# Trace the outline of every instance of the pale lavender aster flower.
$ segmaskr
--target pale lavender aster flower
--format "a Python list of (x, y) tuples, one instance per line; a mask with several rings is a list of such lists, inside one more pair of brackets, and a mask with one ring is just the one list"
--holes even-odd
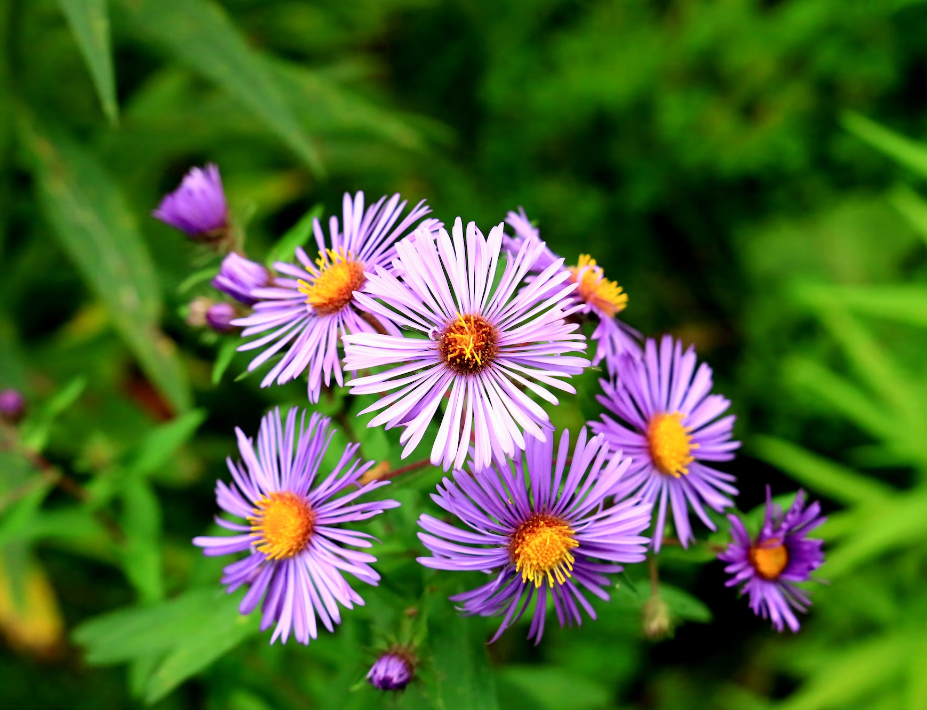
[(223, 260), (219, 272), (212, 281), (212, 286), (230, 296), (245, 305), (252, 306), (257, 299), (252, 296), (252, 291), (258, 288), (264, 288), (269, 282), (272, 277), (265, 267), (232, 251)]
[(152, 213), (155, 218), (185, 233), (196, 241), (215, 241), (225, 236), (229, 226), (228, 208), (218, 167), (209, 163), (204, 169), (194, 167), (185, 176), (177, 189), (163, 198), (158, 208)]
[(651, 505), (636, 498), (626, 498), (622, 480), (631, 462), (619, 452), (611, 456), (603, 436), (587, 439), (586, 429), (582, 429), (568, 466), (569, 432), (563, 431), (554, 461), (553, 430), (549, 430), (545, 443), (530, 437), (524, 454), (513, 461), (496, 461), (494, 467), (473, 472), (455, 471), (453, 481), (445, 477), (433, 499), (441, 508), (462, 521), (463, 528), (425, 514), (418, 523), (426, 531), (418, 535), (433, 556), (418, 558), (422, 565), (436, 569), (458, 571), (484, 571), (493, 579), (476, 589), (450, 597), (466, 615), (505, 616), (492, 642), (508, 627), (518, 621), (536, 594), (537, 601), (528, 636), (538, 644), (543, 636), (548, 599), (552, 601), (560, 625), (582, 624), (581, 609), (594, 620), (597, 616), (585, 593), (609, 601), (607, 574), (621, 572), (620, 563), (643, 562), (648, 538), (640, 535), (650, 524)]
[(400, 504), (393, 500), (357, 501), (389, 481), (377, 481), (359, 485), (360, 477), (375, 463), (355, 460), (358, 444), (348, 445), (330, 474), (317, 477), (332, 436), (329, 419), (314, 412), (307, 423), (294, 407), (283, 422), (277, 408), (262, 419), (256, 445), (236, 428), (242, 463), (227, 462), (234, 484), (217, 481), (217, 503), (225, 512), (248, 521), (246, 525), (216, 516), (217, 524), (238, 534), (220, 537), (197, 537), (193, 541), (208, 557), (246, 552), (248, 556), (226, 567), (222, 581), (230, 594), (244, 584), (250, 586), (239, 607), (241, 614), (251, 614), (263, 597), (261, 631), (277, 623), (270, 643), (280, 638), (285, 643), (291, 634), (303, 645), (317, 637), (317, 619), (331, 632), (340, 621), (339, 603), (349, 609), (365, 603), (345, 580), (344, 572), (376, 587), (380, 577), (368, 564), (377, 561), (374, 556), (344, 546), (370, 548), (371, 535), (341, 526), (368, 519)]
[[(591, 338), (597, 345), (592, 364), (597, 365), (604, 360), (610, 374), (615, 374), (618, 358), (625, 352), (640, 355), (640, 333), (623, 322), (616, 316), (626, 308), (628, 297), (616, 282), (605, 278), (603, 269), (587, 254), (580, 254), (577, 265), (565, 267), (569, 274), (570, 282), (579, 285), (571, 296), (583, 305), (578, 312), (595, 318), (596, 326)], [(525, 241), (540, 241), (539, 230), (531, 224), (522, 207), (517, 212), (510, 211), (505, 220), (514, 230), (515, 236), (504, 235), (503, 240), (504, 248), (515, 254)], [(539, 273), (561, 258), (545, 246), (530, 270)]]
[(820, 505), (816, 502), (805, 508), (805, 491), (799, 491), (790, 509), (783, 515), (781, 508), (773, 504), (770, 490), (767, 485), (766, 513), (763, 526), (756, 539), (752, 540), (740, 518), (730, 514), (732, 541), (728, 550), (718, 556), (721, 560), (730, 563), (724, 570), (733, 576), (725, 586), (743, 585), (739, 591), (749, 594), (751, 611), (765, 619), (769, 618), (777, 631), (782, 632), (786, 623), (792, 632), (798, 632), (800, 625), (792, 609), (805, 613), (811, 603), (806, 592), (795, 585), (809, 580), (811, 573), (822, 565), (824, 560), (823, 541), (806, 537), (809, 532), (824, 523), (826, 518), (820, 515)]
[(395, 648), (380, 655), (373, 664), (366, 677), (368, 682), (379, 690), (390, 691), (403, 690), (411, 681), (414, 674), (414, 663), (409, 652), (404, 649)]
[[(259, 349), (264, 351), (249, 364), (249, 371), (254, 370), (280, 351), (284, 355), (263, 378), (262, 387), (289, 382), (308, 369), (308, 397), (311, 402), (318, 402), (323, 379), (330, 386), (332, 375), (339, 386), (344, 384), (338, 344), (346, 333), (375, 333), (376, 327), (354, 296), (354, 292), (362, 288), (370, 271), (379, 266), (388, 266), (394, 252), (394, 243), (409, 233), (415, 223), (431, 211), (422, 201), (401, 220), (406, 204), (397, 193), (387, 202), (385, 196), (365, 209), (363, 192), (358, 192), (353, 199), (348, 194), (344, 195), (342, 224), (333, 215), (329, 222), (330, 234), (327, 242), (318, 219), (313, 226), (320, 257), (313, 262), (301, 247), (295, 250), (299, 265), (276, 261), (274, 268), (279, 274), (272, 284), (249, 292), (256, 301), (253, 314), (234, 321), (235, 325), (244, 327), (243, 337), (264, 334), (240, 347), (240, 351)], [(391, 332), (399, 332), (392, 325), (382, 322), (381, 327)]]
[(221, 302), (211, 305), (207, 310), (205, 316), (206, 324), (212, 329), (221, 333), (227, 333), (236, 329), (231, 323), (237, 314), (234, 305), (227, 303)]
[(727, 495), (737, 495), (737, 490), (730, 484), (736, 477), (713, 469), (704, 463), (731, 460), (740, 443), (731, 439), (735, 416), (718, 417), (730, 407), (729, 400), (712, 392), (712, 370), (703, 362), (696, 371), (697, 358), (693, 347), (683, 353), (682, 343), (665, 334), (658, 349), (656, 341), (648, 338), (643, 357), (621, 356), (615, 383), (601, 382), (605, 395), (597, 397), (617, 419), (605, 414), (602, 421), (589, 424), (594, 432), (604, 434), (612, 447), (633, 458), (628, 481), (643, 499), (655, 505), (654, 550), (660, 550), (668, 503), (672, 509), (676, 532), (683, 547), (695, 540), (687, 513), (690, 506), (710, 530), (716, 527), (704, 510), (705, 503), (718, 512), (733, 504)]
[(427, 227), (417, 231), (415, 239), (398, 243), (394, 272), (379, 268), (370, 277), (363, 293), (354, 294), (358, 302), (376, 316), (417, 332), (418, 337), (364, 333), (345, 336), (345, 366), (351, 370), (388, 366), (386, 371), (352, 380), (349, 385), (353, 394), (390, 393), (360, 413), (382, 410), (367, 426), (406, 427), (400, 439), (404, 458), (418, 445), (447, 391), (450, 397), (431, 451), (431, 461), (447, 468), (462, 466), (473, 432), (477, 466), (488, 466), (492, 456), (512, 456), (525, 447), (523, 432), (544, 438), (540, 425), (548, 420), (548, 414), (518, 387), (522, 386), (554, 405), (559, 403), (547, 387), (575, 394), (575, 388), (557, 379), (581, 373), (589, 361), (565, 354), (585, 350), (585, 339), (578, 331), (578, 324), (567, 322), (566, 296), (575, 287), (561, 284), (569, 278), (557, 262), (537, 276), (533, 284), (516, 293), (529, 266), (543, 247), (542, 243), (525, 244), (515, 257), (507, 261), (499, 283), (495, 286), (501, 248), (502, 224), (492, 229), (487, 240), (472, 222), (468, 225), (465, 238), (459, 217), (453, 226), (453, 240), (443, 228), (432, 234)]

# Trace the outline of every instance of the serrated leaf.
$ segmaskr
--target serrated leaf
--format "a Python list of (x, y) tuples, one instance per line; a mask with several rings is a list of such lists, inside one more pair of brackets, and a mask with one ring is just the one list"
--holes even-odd
[(96, 161), (94, 156), (62, 136), (38, 128), (34, 120), (21, 115), (20, 134), (32, 161), (41, 205), (61, 244), (93, 292), (105, 305), (116, 329), (137, 359), (145, 373), (177, 411), (184, 411), (190, 407), (191, 398), (184, 370), (175, 354), (175, 346), (157, 327), (162, 304), (151, 257), (137, 229), (134, 218), (117, 185)]
[(118, 108), (110, 43), (109, 23), (106, 0), (57, 0), (66, 17), (89, 70), (105, 114), (112, 125), (118, 124)]
[(324, 209), (322, 203), (317, 203), (270, 249), (266, 259), (266, 265), (271, 268), (275, 261), (293, 261), (295, 257), (295, 248), (304, 246), (312, 235), (313, 227), (313, 221), (322, 215)]
[(302, 158), (317, 176), (324, 175), (325, 171), (320, 157), (303, 131), (272, 74), (265, 66), (259, 54), (252, 50), (220, 6), (208, 0), (124, 0), (123, 5), (139, 31), (151, 38), (191, 70), (211, 80), (246, 106)]

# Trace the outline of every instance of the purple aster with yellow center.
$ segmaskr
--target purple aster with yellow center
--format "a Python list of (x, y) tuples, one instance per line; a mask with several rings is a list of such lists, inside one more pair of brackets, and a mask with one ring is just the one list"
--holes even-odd
[[(598, 365), (604, 360), (610, 374), (615, 374), (618, 358), (625, 352), (640, 355), (640, 334), (617, 317), (627, 306), (628, 296), (616, 282), (605, 277), (603, 268), (589, 254), (580, 254), (576, 265), (566, 267), (569, 273), (569, 281), (578, 285), (572, 296), (582, 305), (577, 313), (594, 317), (596, 324), (591, 339), (598, 345), (591, 364)], [(522, 207), (518, 212), (510, 211), (505, 220), (514, 230), (515, 236), (504, 235), (504, 247), (515, 253), (525, 241), (540, 241), (540, 231), (531, 224)], [(542, 271), (561, 258), (545, 246), (532, 266), (531, 271)]]
[(717, 529), (705, 511), (705, 505), (719, 512), (733, 504), (729, 497), (738, 493), (732, 483), (735, 477), (712, 468), (706, 463), (731, 460), (740, 443), (731, 439), (735, 419), (733, 415), (721, 416), (731, 404), (723, 395), (712, 394), (712, 369), (704, 362), (696, 370), (697, 358), (693, 347), (683, 352), (682, 344), (666, 334), (659, 345), (652, 338), (646, 341), (643, 357), (637, 358), (627, 354), (619, 358), (616, 382), (600, 381), (606, 395), (597, 397), (617, 419), (606, 413), (600, 422), (590, 423), (594, 432), (603, 434), (611, 446), (632, 458), (628, 481), (639, 496), (655, 505), (654, 550), (659, 551), (662, 542), (668, 504), (672, 510), (676, 533), (683, 547), (695, 540), (688, 513), (690, 507), (710, 530)]
[(265, 267), (244, 257), (237, 253), (231, 252), (223, 260), (219, 272), (211, 282), (213, 287), (247, 306), (253, 305), (257, 299), (252, 296), (252, 292), (256, 289), (265, 287), (272, 277)]
[(339, 348), (342, 337), (348, 333), (373, 333), (378, 329), (399, 333), (391, 324), (376, 322), (355, 299), (354, 293), (365, 285), (367, 272), (379, 266), (388, 266), (394, 252), (394, 243), (407, 234), (430, 210), (422, 201), (402, 218), (407, 203), (397, 194), (387, 201), (385, 196), (365, 209), (363, 192), (358, 192), (353, 199), (344, 195), (342, 224), (333, 216), (329, 223), (330, 233), (327, 242), (318, 219), (314, 221), (314, 233), (318, 248), (318, 258), (312, 261), (302, 248), (296, 248), (297, 264), (276, 262), (273, 267), (279, 274), (270, 285), (249, 291), (255, 300), (253, 313), (233, 323), (244, 328), (243, 337), (262, 336), (241, 346), (240, 351), (263, 350), (249, 365), (249, 371), (256, 369), (281, 351), (283, 355), (262, 380), (262, 387), (290, 382), (304, 372), (308, 372), (308, 397), (311, 402), (318, 402), (323, 380), (327, 387), (333, 378), (340, 387), (344, 383)]
[(488, 583), (451, 598), (466, 615), (504, 616), (493, 641), (521, 618), (533, 597), (537, 599), (528, 637), (538, 644), (543, 636), (548, 600), (552, 601), (560, 626), (582, 624), (582, 610), (594, 620), (597, 614), (585, 594), (608, 601), (609, 574), (622, 571), (621, 563), (643, 562), (648, 539), (640, 534), (650, 526), (651, 505), (625, 496), (623, 480), (631, 461), (620, 454), (611, 455), (603, 436), (587, 439), (586, 429), (582, 429), (569, 463), (569, 431), (562, 432), (555, 460), (552, 430), (545, 441), (530, 438), (524, 455), (511, 461), (497, 461), (493, 467), (469, 473), (457, 470), (452, 481), (446, 477), (433, 498), (437, 504), (464, 524), (462, 528), (428, 515), (421, 515), (419, 538), (434, 556), (418, 558), (424, 566), (441, 570), (485, 572), (493, 577)]
[(312, 413), (307, 426), (305, 414), (293, 407), (283, 423), (278, 408), (262, 418), (256, 445), (238, 428), (236, 432), (243, 464), (227, 460), (234, 484), (217, 481), (216, 494), (220, 509), (247, 522), (242, 524), (216, 516), (217, 524), (237, 534), (229, 536), (197, 537), (192, 541), (210, 557), (247, 552), (247, 556), (225, 567), (222, 582), (230, 593), (244, 585), (250, 586), (239, 607), (241, 614), (250, 614), (263, 599), (261, 631), (276, 623), (271, 643), (280, 638), (285, 644), (291, 633), (298, 642), (306, 644), (317, 637), (318, 620), (330, 633), (340, 621), (339, 604), (349, 609), (364, 604), (362, 597), (344, 579), (345, 572), (375, 587), (380, 578), (370, 565), (377, 560), (374, 556), (348, 547), (369, 548), (371, 535), (342, 526), (371, 518), (400, 504), (392, 500), (358, 501), (389, 481), (375, 481), (360, 486), (360, 478), (375, 462), (361, 463), (354, 457), (359, 445), (349, 444), (330, 473), (321, 478), (318, 474), (333, 433), (328, 418)]
[(743, 585), (739, 591), (749, 595), (749, 607), (757, 615), (770, 620), (777, 631), (782, 632), (786, 624), (792, 632), (797, 632), (801, 626), (793, 611), (806, 612), (811, 603), (807, 593), (796, 585), (809, 580), (811, 573), (822, 565), (824, 559), (823, 540), (807, 538), (808, 533), (825, 522), (826, 518), (820, 514), (820, 505), (816, 502), (805, 507), (805, 492), (799, 490), (791, 507), (783, 514), (781, 507), (772, 502), (770, 490), (767, 486), (766, 512), (763, 525), (756, 539), (752, 538), (739, 517), (730, 514), (732, 541), (727, 550), (719, 555), (719, 559), (729, 563), (724, 570), (732, 576), (725, 586)]
[(398, 243), (394, 273), (380, 268), (370, 275), (363, 293), (355, 294), (360, 304), (376, 316), (417, 333), (419, 337), (363, 333), (345, 337), (345, 366), (352, 370), (386, 367), (385, 371), (353, 379), (349, 384), (353, 394), (386, 394), (360, 414), (382, 410), (367, 426), (406, 427), (400, 438), (405, 458), (419, 444), (446, 393), (450, 395), (429, 457), (434, 464), (458, 468), (463, 464), (473, 434), (476, 466), (488, 467), (493, 457), (511, 457), (525, 446), (525, 434), (544, 437), (541, 425), (549, 419), (544, 409), (526, 394), (522, 387), (554, 405), (559, 403), (548, 387), (575, 394), (575, 388), (559, 379), (581, 373), (590, 363), (586, 359), (566, 354), (585, 350), (585, 337), (565, 318), (571, 313), (566, 296), (574, 289), (558, 261), (538, 275), (526, 289), (517, 290), (543, 243), (524, 244), (516, 256), (509, 258), (496, 285), (503, 230), (501, 224), (492, 229), (487, 240), (471, 221), (464, 235), (460, 217), (453, 226), (453, 240), (443, 228), (434, 233), (427, 227), (417, 231), (414, 239)]
[(152, 213), (155, 218), (183, 232), (196, 241), (209, 242), (220, 241), (226, 237), (230, 226), (228, 207), (218, 167), (212, 163), (202, 168), (194, 167), (185, 176), (177, 189), (163, 198), (158, 208)]

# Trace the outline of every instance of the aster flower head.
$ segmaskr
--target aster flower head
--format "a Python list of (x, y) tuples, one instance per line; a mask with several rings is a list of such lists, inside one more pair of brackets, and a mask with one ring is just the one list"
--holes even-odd
[(235, 307), (229, 303), (221, 302), (212, 305), (208, 308), (205, 314), (205, 323), (212, 329), (220, 333), (227, 333), (236, 329), (231, 325), (231, 321), (235, 318), (236, 314)]
[(345, 581), (344, 572), (376, 587), (380, 577), (370, 566), (377, 558), (349, 547), (370, 548), (371, 535), (341, 526), (368, 519), (400, 504), (393, 500), (369, 501), (359, 500), (389, 481), (378, 481), (359, 486), (359, 479), (374, 462), (361, 463), (354, 458), (359, 445), (349, 444), (331, 472), (318, 473), (332, 438), (329, 419), (312, 413), (307, 426), (305, 414), (293, 407), (283, 422), (278, 409), (263, 417), (255, 444), (240, 429), (236, 430), (242, 463), (227, 462), (234, 484), (217, 481), (217, 504), (226, 512), (248, 522), (244, 524), (216, 517), (217, 524), (237, 534), (217, 537), (200, 536), (192, 541), (210, 557), (247, 552), (247, 556), (225, 567), (222, 582), (230, 593), (244, 585), (250, 586), (239, 607), (241, 614), (250, 614), (262, 600), (262, 631), (277, 623), (270, 643), (280, 638), (285, 643), (291, 634), (303, 645), (317, 637), (318, 621), (331, 632), (340, 621), (339, 604), (349, 609), (365, 602)]
[(795, 585), (808, 580), (812, 571), (820, 567), (824, 560), (823, 540), (807, 538), (808, 533), (825, 522), (826, 518), (820, 515), (820, 506), (817, 502), (805, 507), (805, 491), (799, 491), (791, 507), (784, 514), (779, 506), (773, 504), (768, 485), (766, 511), (763, 527), (756, 539), (752, 539), (739, 517), (730, 514), (732, 543), (718, 558), (730, 564), (724, 570), (732, 576), (725, 586), (741, 585), (740, 592), (749, 594), (751, 611), (765, 619), (769, 618), (777, 631), (782, 632), (786, 624), (793, 633), (801, 627), (793, 611), (806, 612), (811, 603), (806, 592)]
[(155, 218), (183, 232), (196, 241), (215, 242), (225, 237), (229, 227), (229, 216), (227, 203), (218, 167), (212, 163), (202, 168), (194, 167), (185, 176), (177, 189), (163, 198), (158, 208), (152, 213)]
[[(601, 435), (588, 440), (585, 428), (580, 433), (568, 466), (569, 431), (562, 432), (555, 460), (552, 430), (545, 441), (529, 438), (525, 454), (512, 462), (502, 461), (473, 475), (457, 470), (452, 481), (446, 477), (433, 498), (439, 506), (462, 521), (464, 528), (422, 514), (419, 537), (433, 555), (418, 559), (424, 566), (442, 570), (465, 571), (476, 570), (488, 573), (492, 580), (473, 590), (451, 597), (466, 615), (505, 616), (493, 642), (523, 615), (533, 597), (538, 598), (528, 637), (539, 643), (544, 632), (546, 607), (551, 598), (560, 626), (582, 623), (581, 609), (594, 620), (597, 616), (585, 593), (607, 601), (609, 580), (603, 575), (622, 571), (621, 563), (643, 562), (648, 539), (640, 535), (650, 524), (650, 504), (626, 496), (622, 482), (631, 462), (619, 453), (612, 455)], [(604, 501), (613, 495), (611, 506)]]
[(716, 527), (705, 512), (705, 504), (717, 512), (733, 504), (728, 496), (738, 492), (731, 484), (735, 477), (716, 470), (706, 463), (731, 460), (740, 443), (731, 439), (735, 416), (721, 416), (731, 404), (725, 397), (712, 393), (712, 370), (705, 362), (698, 367), (694, 347), (684, 351), (680, 342), (665, 334), (658, 348), (655, 340), (647, 339), (642, 359), (625, 354), (620, 360), (615, 383), (601, 381), (605, 395), (597, 398), (615, 417), (605, 414), (602, 422), (590, 423), (594, 432), (603, 434), (613, 448), (623, 451), (632, 458), (628, 482), (643, 499), (655, 504), (654, 550), (660, 550), (668, 503), (672, 510), (676, 532), (683, 547), (695, 539), (689, 520), (689, 507), (711, 531)]
[(250, 306), (254, 304), (256, 300), (251, 294), (253, 290), (267, 286), (271, 276), (265, 267), (242, 256), (232, 251), (223, 260), (219, 272), (211, 282), (213, 287), (245, 305)]
[[(604, 360), (610, 373), (614, 374), (618, 358), (624, 353), (640, 354), (640, 334), (617, 317), (627, 306), (628, 296), (615, 281), (607, 279), (601, 266), (589, 254), (581, 254), (575, 266), (565, 267), (569, 273), (569, 281), (578, 285), (572, 296), (580, 305), (578, 313), (593, 317), (597, 322), (591, 339), (598, 345), (591, 364), (597, 365)], [(540, 231), (531, 224), (522, 207), (518, 212), (510, 211), (505, 220), (514, 230), (515, 236), (504, 235), (504, 246), (511, 251), (516, 252), (523, 243), (540, 241)], [(561, 258), (545, 246), (530, 269), (534, 272), (542, 271)]]
[(402, 690), (410, 683), (414, 675), (414, 660), (411, 653), (403, 648), (395, 647), (379, 655), (370, 669), (366, 677), (369, 684), (380, 690), (387, 691)]
[[(313, 261), (301, 247), (296, 249), (297, 264), (275, 262), (274, 269), (279, 273), (270, 285), (249, 291), (255, 301), (253, 314), (237, 320), (233, 324), (244, 327), (243, 337), (262, 336), (241, 346), (240, 351), (262, 350), (249, 366), (249, 371), (257, 368), (279, 352), (284, 354), (263, 379), (262, 386), (286, 383), (308, 370), (308, 398), (317, 403), (323, 380), (329, 386), (333, 376), (339, 386), (344, 384), (338, 344), (346, 333), (373, 333), (376, 328), (353, 293), (364, 286), (369, 272), (377, 266), (388, 266), (394, 252), (394, 243), (407, 234), (430, 209), (421, 202), (402, 218), (406, 204), (397, 194), (388, 200), (384, 197), (365, 208), (364, 194), (360, 191), (353, 197), (344, 195), (342, 223), (334, 215), (329, 222), (330, 233), (327, 239), (317, 218), (313, 226), (319, 257)], [(388, 331), (399, 332), (389, 324), (381, 324)]]
[(374, 315), (426, 337), (361, 333), (345, 337), (345, 365), (350, 370), (387, 366), (387, 371), (354, 379), (349, 384), (354, 395), (394, 391), (360, 413), (382, 410), (367, 426), (406, 427), (401, 437), (404, 458), (418, 445), (446, 392), (450, 395), (431, 453), (431, 462), (446, 469), (463, 465), (473, 432), (476, 466), (487, 467), (493, 455), (511, 457), (525, 446), (525, 433), (544, 439), (541, 424), (549, 420), (547, 413), (518, 387), (524, 387), (555, 406), (558, 402), (548, 388), (574, 393), (576, 389), (558, 379), (581, 373), (589, 361), (566, 353), (585, 350), (585, 338), (577, 332), (579, 325), (565, 321), (570, 312), (565, 299), (574, 286), (563, 285), (567, 277), (557, 262), (538, 275), (532, 285), (515, 293), (543, 243), (524, 244), (516, 256), (507, 260), (499, 284), (495, 286), (501, 248), (502, 224), (492, 229), (487, 240), (472, 221), (464, 234), (460, 217), (453, 226), (453, 238), (442, 228), (435, 233), (420, 228), (413, 239), (398, 243), (394, 273), (381, 268), (372, 273), (363, 293), (355, 294), (359, 303)]

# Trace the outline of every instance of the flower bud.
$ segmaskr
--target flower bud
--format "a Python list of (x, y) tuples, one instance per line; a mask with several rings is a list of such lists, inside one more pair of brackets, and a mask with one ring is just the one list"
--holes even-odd
[(0, 392), (0, 418), (7, 422), (15, 424), (19, 422), (24, 418), (26, 411), (26, 402), (24, 397), (18, 390), (12, 389), (7, 389)]
[(267, 285), (270, 280), (270, 274), (265, 267), (232, 251), (224, 258), (218, 274), (211, 282), (213, 287), (225, 293), (243, 304), (250, 306), (258, 300), (250, 294), (254, 289), (261, 288)]
[(649, 639), (656, 641), (672, 635), (674, 628), (669, 607), (662, 597), (652, 595), (644, 604), (642, 608), (642, 626), (644, 635)]
[(367, 675), (368, 682), (379, 690), (390, 691), (404, 689), (412, 679), (414, 674), (414, 665), (410, 654), (402, 649), (394, 648), (382, 654), (374, 663)]
[(206, 312), (205, 317), (206, 324), (214, 330), (220, 333), (227, 333), (236, 329), (231, 322), (236, 316), (236, 311), (234, 306), (228, 303), (221, 302), (210, 306)]
[(163, 198), (158, 208), (152, 213), (155, 218), (183, 232), (195, 241), (216, 244), (223, 241), (229, 236), (230, 228), (228, 208), (219, 171), (216, 165), (208, 164), (204, 169), (193, 167), (185, 176), (177, 189)]

